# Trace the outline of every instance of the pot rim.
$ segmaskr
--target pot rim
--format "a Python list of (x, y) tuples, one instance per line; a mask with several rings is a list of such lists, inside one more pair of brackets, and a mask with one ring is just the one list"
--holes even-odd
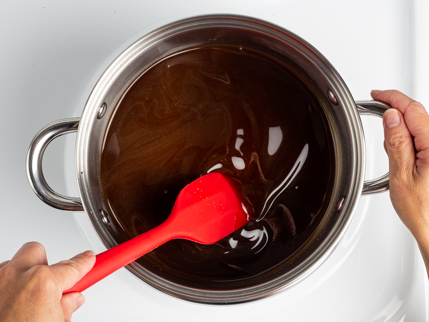
[[(336, 154), (336, 163), (349, 162), (342, 171), (347, 173), (349, 180), (344, 189), (337, 198), (333, 198), (329, 207), (336, 208), (341, 203), (336, 215), (338, 219), (337, 223), (313, 253), (303, 262), (293, 270), (264, 284), (230, 291), (216, 291), (204, 289), (192, 289), (178, 285), (159, 277), (151, 278), (145, 275), (144, 281), (168, 294), (190, 301), (213, 304), (246, 302), (267, 297), (298, 283), (320, 266), (330, 255), (344, 234), (351, 221), (363, 187), (365, 160), (365, 148), (363, 130), (354, 100), (344, 82), (338, 73), (323, 55), (303, 39), (287, 30), (265, 21), (249, 17), (236, 15), (202, 15), (181, 20), (159, 28), (136, 41), (112, 62), (96, 84), (86, 103), (80, 122), (76, 140), (76, 172), (79, 191), (84, 209), (90, 218), (91, 222), (104, 245), (108, 248), (115, 246), (115, 242), (107, 235), (105, 224), (100, 215), (100, 209), (91, 202), (94, 198), (94, 184), (90, 183), (99, 181), (90, 170), (94, 157), (88, 147), (91, 141), (98, 134), (94, 132), (94, 124), (100, 120), (99, 114), (114, 80), (118, 79), (125, 68), (147, 48), (172, 35), (192, 29), (210, 26), (240, 28), (247, 28), (264, 33), (281, 41), (303, 55), (309, 62), (307, 68), (314, 68), (319, 75), (324, 75), (328, 87), (322, 92), (325, 96), (324, 100), (331, 104), (326, 108), (341, 110), (343, 124), (350, 138), (347, 149), (349, 155), (348, 159)], [(133, 263), (126, 268), (142, 278), (138, 271), (138, 264)], [(327, 118), (333, 127), (339, 121), (332, 118)], [(345, 174), (336, 173), (336, 180), (343, 178)], [(333, 137), (336, 147), (341, 138)], [(330, 93), (335, 97), (334, 101)]]

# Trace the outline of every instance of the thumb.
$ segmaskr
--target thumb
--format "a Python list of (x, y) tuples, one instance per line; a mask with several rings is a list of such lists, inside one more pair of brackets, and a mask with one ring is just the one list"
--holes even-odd
[(389, 158), (389, 170), (391, 178), (399, 178), (404, 179), (410, 177), (415, 163), (415, 153), (413, 139), (404, 121), (404, 117), (398, 110), (391, 108), (384, 113), (383, 118), (386, 150)]
[(65, 260), (58, 263), (50, 266), (51, 271), (57, 279), (61, 292), (70, 288), (76, 284), (79, 280), (91, 270), (95, 263), (96, 258), (92, 251), (87, 251), (78, 255), (77, 255), (69, 260)]
[(71, 321), (72, 314), (80, 307), (84, 304), (85, 300), (84, 296), (81, 294), (76, 292), (74, 293), (64, 294), (61, 300), (61, 304), (63, 312), (65, 322), (70, 321)]

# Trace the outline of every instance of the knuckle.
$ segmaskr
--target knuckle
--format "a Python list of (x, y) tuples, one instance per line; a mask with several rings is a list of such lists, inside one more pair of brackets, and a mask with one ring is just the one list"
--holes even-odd
[(52, 276), (52, 275), (48, 266), (41, 265), (39, 266), (35, 266), (29, 271), (33, 270), (32, 275), (32, 276), (38, 280), (42, 281), (49, 280)]
[(408, 115), (410, 114), (415, 116), (414, 117), (427, 115), (427, 112), (425, 108), (420, 102), (413, 100), (411, 100), (403, 113)]
[(400, 132), (394, 132), (385, 138), (385, 142), (387, 146), (391, 149), (396, 150), (400, 150), (406, 141), (406, 137)]
[(64, 260), (57, 263), (60, 265), (66, 266), (70, 268), (77, 273), (78, 272), (80, 272), (81, 268), (79, 264), (77, 262), (70, 260)]
[(392, 91), (391, 89), (392, 96), (403, 96), (404, 94), (398, 90), (394, 89)]
[(72, 314), (75, 310), (76, 307), (75, 306), (74, 302), (70, 301), (62, 301), (62, 307), (64, 314), (65, 321), (70, 321), (71, 319)]
[(45, 249), (43, 245), (38, 242), (32, 241), (24, 244), (23, 247), (31, 249), (32, 252), (38, 254), (42, 255), (45, 254)]
[(22, 246), (26, 247), (38, 249), (43, 249), (44, 251), (44, 246), (38, 242), (34, 241), (29, 241), (31, 242), (27, 242)]
[(425, 110), (424, 106), (419, 102), (414, 100), (410, 100), (412, 101), (409, 103), (408, 109), (421, 111)]
[(41, 265), (39, 266), (35, 266), (28, 271), (31, 276), (31, 280), (33, 281), (33, 286), (37, 288), (41, 288), (45, 290), (52, 290), (57, 288), (57, 282), (51, 271), (49, 267), (45, 265)]
[(18, 274), (18, 272), (16, 268), (14, 266), (10, 265), (6, 265), (2, 267), (0, 271), (0, 280), (5, 281), (7, 281), (14, 280)]

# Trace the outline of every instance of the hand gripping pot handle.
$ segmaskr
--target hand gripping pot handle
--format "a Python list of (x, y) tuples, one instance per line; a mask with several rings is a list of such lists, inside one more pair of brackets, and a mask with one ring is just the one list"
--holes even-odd
[(47, 183), (44, 177), (42, 167), (42, 162), (44, 153), (48, 145), (55, 139), (62, 135), (77, 131), (80, 119), (78, 118), (70, 118), (72, 119), (59, 120), (48, 125), (39, 132), (36, 135), (30, 145), (27, 157), (26, 168), (27, 166), (27, 174), (31, 187), (40, 199), (52, 207), (64, 210), (78, 211), (83, 210), (83, 207), (80, 198), (64, 196), (54, 191)]
[[(370, 115), (377, 116), (382, 118), (385, 111), (391, 107), (381, 102), (377, 101), (357, 101), (356, 104), (359, 115)], [(384, 191), (389, 188), (389, 173), (386, 174), (378, 178), (371, 180), (366, 180), (363, 185), (362, 194), (367, 194), (371, 193)]]

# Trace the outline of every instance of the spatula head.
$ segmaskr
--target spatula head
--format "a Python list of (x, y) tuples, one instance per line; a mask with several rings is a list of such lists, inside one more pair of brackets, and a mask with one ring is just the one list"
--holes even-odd
[(177, 198), (171, 214), (167, 220), (175, 232), (176, 238), (181, 238), (190, 240), (204, 244), (212, 244), (229, 235), (246, 224), (249, 220), (248, 210), (244, 204), (244, 200), (232, 183), (225, 175), (218, 173), (209, 173), (192, 182), (181, 191)]

